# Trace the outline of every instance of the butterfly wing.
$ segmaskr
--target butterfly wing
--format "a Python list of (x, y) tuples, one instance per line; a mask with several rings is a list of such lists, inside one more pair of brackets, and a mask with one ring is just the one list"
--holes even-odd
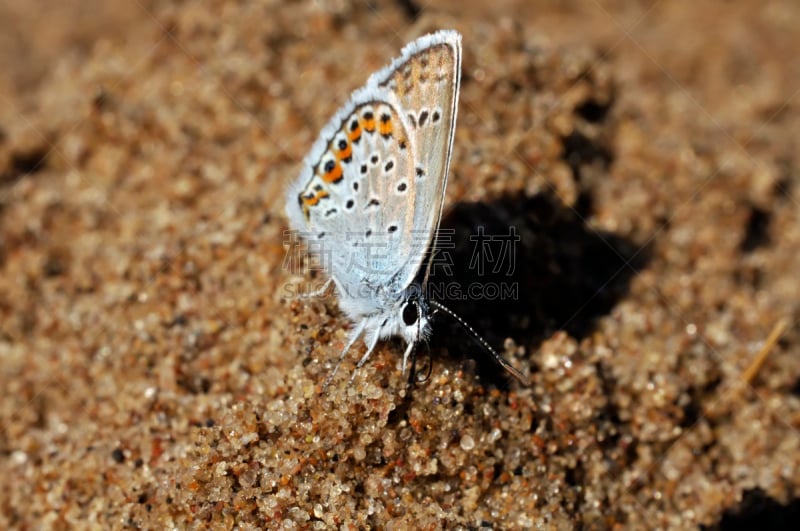
[(435, 233), (440, 223), (455, 130), (461, 70), (461, 34), (452, 30), (443, 30), (420, 38), (406, 46), (399, 57), (388, 66), (372, 76), (367, 84), (391, 91), (397, 96), (410, 128), (415, 150), (414, 170), (415, 192), (415, 204), (413, 222), (414, 251), (413, 267), (408, 267), (401, 284), (404, 288), (414, 279), (422, 262), (426, 250), (435, 246)]
[(327, 124), (305, 161), (304, 170), (291, 187), (287, 204), (287, 212), (292, 228), (300, 232), (336, 284), (342, 308), (353, 318), (381, 311), (383, 303), (377, 295), (382, 290), (391, 290), (411, 251), (405, 236), (414, 224), (414, 146), (399, 103), (395, 95), (388, 90), (367, 86), (355, 92), (349, 101)]
[(386, 311), (381, 293), (397, 293), (409, 285), (418, 272), (440, 218), (454, 131), (460, 72), (460, 35), (452, 31), (442, 31), (419, 39), (406, 46), (397, 60), (371, 77), (365, 87), (356, 91), (324, 128), (306, 159), (302, 173), (291, 186), (287, 203), (287, 214), (292, 228), (301, 232), (336, 284), (342, 309), (353, 318)]

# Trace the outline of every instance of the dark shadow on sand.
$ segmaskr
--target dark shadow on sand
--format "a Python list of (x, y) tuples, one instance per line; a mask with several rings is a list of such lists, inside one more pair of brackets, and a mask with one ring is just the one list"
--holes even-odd
[[(543, 340), (562, 329), (578, 341), (593, 332), (597, 318), (607, 315), (626, 294), (631, 280), (649, 261), (649, 248), (641, 249), (631, 242), (613, 233), (597, 231), (586, 226), (584, 220), (592, 206), (589, 198), (579, 201), (581, 212), (563, 205), (553, 196), (541, 194), (533, 197), (519, 195), (505, 196), (491, 203), (459, 203), (446, 214), (441, 224), (442, 234), (431, 277), (428, 293), (460, 315), (497, 350), (502, 350), (504, 339), (510, 337), (533, 352)], [(451, 318), (436, 315), (431, 348), (447, 347), (451, 352), (462, 352), (477, 363), (476, 370), (483, 379), (502, 386), (506, 375), (467, 335)]]

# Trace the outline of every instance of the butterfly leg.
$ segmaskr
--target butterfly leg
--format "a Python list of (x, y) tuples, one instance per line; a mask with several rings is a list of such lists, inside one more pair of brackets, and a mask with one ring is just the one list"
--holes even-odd
[(351, 333), (350, 338), (343, 350), (338, 361), (330, 374), (326, 379), (322, 387), (327, 387), (335, 375), (343, 361), (347, 353), (363, 332), (367, 323), (366, 319), (362, 319), (361, 321)]
[[(406, 385), (406, 390), (409, 394), (417, 382), (423, 382), (429, 380), (432, 370), (432, 362), (429, 344), (425, 341), (421, 342), (413, 342), (413, 347), (410, 353), (410, 362), (409, 364), (410, 368)], [(428, 359), (426, 375), (424, 379), (418, 379), (416, 369), (418, 349), (421, 343), (424, 344)]]
[(407, 359), (411, 357), (410, 368), (406, 385), (406, 392), (409, 397), (414, 384), (416, 373), (416, 359), (417, 349), (416, 351), (417, 343), (412, 341), (407, 347), (405, 352), (404, 352), (402, 368), (403, 374), (405, 374), (407, 363)]
[(403, 355), (402, 366), (402, 374), (406, 374), (407, 362), (415, 346), (415, 342), (413, 341), (408, 343), (408, 345)]
[(358, 362), (355, 368), (351, 377), (350, 381), (351, 385), (353, 381), (357, 372), (367, 361), (376, 346), (378, 341), (380, 337), (380, 328), (376, 330), (369, 344), (366, 352)]

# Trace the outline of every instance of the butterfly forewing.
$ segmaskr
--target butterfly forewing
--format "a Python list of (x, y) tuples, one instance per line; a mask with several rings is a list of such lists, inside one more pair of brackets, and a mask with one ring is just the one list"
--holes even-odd
[(425, 251), (435, 244), (434, 237), (440, 221), (454, 136), (460, 80), (461, 58), (461, 37), (456, 31), (441, 31), (417, 40), (403, 49), (401, 56), (389, 66), (375, 74), (370, 80), (370, 84), (390, 90), (397, 96), (412, 133), (415, 148), (414, 172), (415, 194), (413, 227), (415, 246), (414, 267), (409, 267), (401, 283), (406, 287), (416, 275)]

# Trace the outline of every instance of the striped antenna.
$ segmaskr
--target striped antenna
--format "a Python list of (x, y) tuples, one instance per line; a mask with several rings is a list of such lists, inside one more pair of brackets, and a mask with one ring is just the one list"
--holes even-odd
[(510, 374), (516, 378), (520, 383), (526, 386), (530, 385), (528, 380), (521, 372), (511, 365), (508, 361), (489, 345), (487, 341), (481, 336), (468, 324), (459, 316), (445, 306), (435, 301), (426, 301), (437, 309), (446, 313), (450, 316), (464, 328), (469, 333), (471, 338), (488, 352), (496, 363), (502, 367)]

